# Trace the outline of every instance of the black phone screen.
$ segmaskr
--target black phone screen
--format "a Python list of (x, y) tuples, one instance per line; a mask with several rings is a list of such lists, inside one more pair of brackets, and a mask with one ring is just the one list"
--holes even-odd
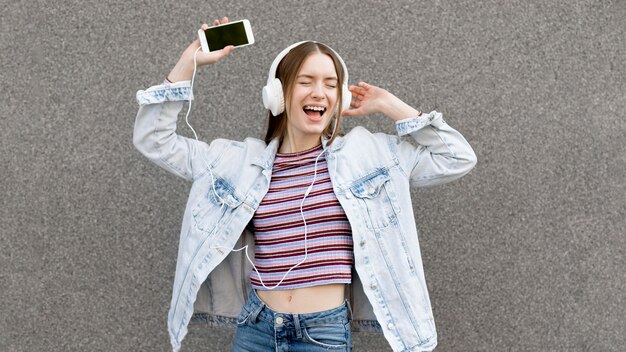
[(208, 28), (204, 31), (207, 39), (207, 43), (210, 51), (220, 50), (229, 45), (233, 45), (235, 46), (249, 44), (249, 40), (248, 40), (243, 22), (236, 22), (236, 23), (217, 26)]

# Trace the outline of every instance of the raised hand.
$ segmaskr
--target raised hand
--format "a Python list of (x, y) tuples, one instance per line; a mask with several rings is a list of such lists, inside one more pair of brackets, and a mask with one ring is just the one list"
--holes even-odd
[[(174, 82), (184, 80), (190, 80), (192, 76), (194, 67), (194, 55), (198, 49), (196, 57), (196, 63), (197, 67), (215, 63), (221, 60), (230, 54), (235, 49), (234, 46), (228, 46), (221, 50), (215, 51), (216, 52), (204, 53), (200, 48), (200, 44), (199, 39), (195, 39), (185, 50), (174, 68), (167, 77), (170, 81)], [(217, 19), (213, 21), (213, 26), (223, 25), (229, 22), (228, 17), (223, 17), (221, 22)], [(205, 23), (200, 27), (204, 30), (210, 27)]]
[(389, 92), (379, 87), (363, 82), (359, 82), (356, 86), (353, 85), (349, 87), (349, 90), (352, 94), (353, 99), (350, 105), (352, 109), (343, 112), (343, 116), (362, 116), (382, 112), (382, 102), (385, 98), (385, 95), (390, 94)]
[[(197, 59), (198, 66), (215, 63), (222, 59), (232, 52), (235, 48), (231, 45), (226, 47), (223, 49), (210, 53), (198, 52)], [(217, 19), (213, 21), (213, 26), (217, 26), (221, 24), (227, 24), (229, 21), (227, 17), (223, 17), (221, 23)], [(200, 45), (199, 40), (196, 40), (192, 45), (194, 52)], [(201, 26), (201, 30), (205, 30), (209, 28), (209, 27), (206, 23)], [(193, 44), (198, 44), (194, 46)]]
[(386, 90), (382, 88), (363, 82), (359, 82), (356, 86), (350, 86), (349, 90), (352, 94), (353, 100), (350, 105), (352, 109), (347, 110), (343, 112), (343, 116), (363, 116), (378, 113), (382, 113), (390, 117), (395, 120), (399, 120), (420, 114), (419, 112)]

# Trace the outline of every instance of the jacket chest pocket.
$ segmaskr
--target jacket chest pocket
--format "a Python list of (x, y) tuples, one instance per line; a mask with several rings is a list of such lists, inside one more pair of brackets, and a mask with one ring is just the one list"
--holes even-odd
[(242, 199), (238, 196), (234, 188), (223, 179), (217, 178), (214, 183), (202, 197), (194, 207), (192, 211), (194, 225), (198, 230), (209, 233), (214, 231), (218, 224), (231, 215), (236, 208), (242, 203)]
[(380, 172), (364, 180), (359, 181), (350, 188), (351, 193), (355, 196), (366, 221), (366, 226), (370, 229), (377, 229), (384, 228), (397, 221), (397, 215), (400, 211), (399, 207), (394, 206), (395, 197), (391, 185), (391, 178), (387, 172)]

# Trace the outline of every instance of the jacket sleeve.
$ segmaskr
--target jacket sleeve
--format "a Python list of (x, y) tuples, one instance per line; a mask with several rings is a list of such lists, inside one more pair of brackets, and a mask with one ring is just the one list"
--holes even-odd
[(477, 161), (476, 155), (470, 145), (460, 133), (448, 125), (443, 119), (441, 113), (434, 111), (428, 114), (401, 120), (396, 122), (396, 128), (399, 136), (410, 135), (418, 145), (416, 146), (397, 137), (393, 138), (401, 167), (410, 179), (411, 186), (418, 187), (428, 187), (443, 184), (459, 178), (468, 173), (475, 165)]
[(137, 101), (140, 106), (136, 118), (133, 136), (133, 144), (144, 156), (165, 169), (189, 181), (193, 180), (207, 170), (210, 160), (209, 152), (214, 152), (215, 146), (212, 142), (211, 147), (206, 143), (176, 134), (176, 125), (179, 113), (183, 107), (184, 101), (192, 100), (190, 82), (184, 81), (171, 84), (166, 82), (137, 92), (136, 97)]

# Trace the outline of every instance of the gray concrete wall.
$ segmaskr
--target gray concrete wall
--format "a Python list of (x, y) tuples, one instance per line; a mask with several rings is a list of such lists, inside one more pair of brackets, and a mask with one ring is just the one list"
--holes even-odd
[[(328, 43), (340, 52), (349, 67), (352, 82), (364, 80), (388, 89), (419, 109), (442, 111), (447, 121), (465, 135), (478, 154), (479, 164), (467, 177), (445, 186), (412, 191), (415, 216), (418, 221), (426, 272), (439, 334), (439, 351), (623, 351), (626, 345), (626, 194), (625, 189), (626, 111), (626, 1), (382, 1), (364, 0), (300, 2), (184, 1), (90, 1), (2, 1), (0, 41), (1, 59), (0, 182), (0, 351), (167, 351), (166, 319), (175, 266), (179, 226), (190, 185), (151, 164), (132, 148), (131, 137), (136, 110), (135, 92), (162, 81), (203, 22), (221, 16), (251, 19), (258, 44), (236, 51), (227, 61), (201, 70), (195, 86), (197, 100), (190, 119), (203, 139), (261, 136), (265, 117), (259, 93), (275, 53), (297, 40), (314, 39)], [(184, 351), (228, 351), (233, 332), (195, 328), (184, 342)], [(372, 130), (393, 133), (393, 122), (380, 116), (347, 121), (346, 128), (363, 125)], [(382, 336), (356, 336), (356, 351), (388, 351)], [(182, 125), (179, 133), (190, 135), (189, 129)]]

